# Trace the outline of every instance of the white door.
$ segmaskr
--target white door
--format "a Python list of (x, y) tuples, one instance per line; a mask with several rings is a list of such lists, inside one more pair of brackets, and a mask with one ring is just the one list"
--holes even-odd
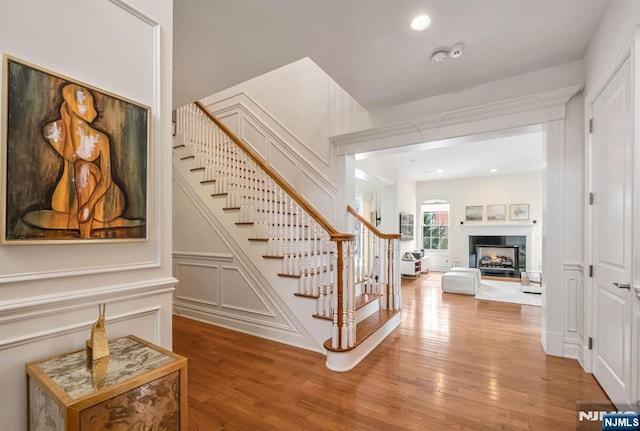
[(594, 317), (593, 345), (594, 375), (614, 404), (631, 400), (631, 327), (632, 321), (631, 306), (633, 298), (630, 290), (632, 255), (631, 238), (632, 209), (633, 131), (631, 74), (631, 60), (627, 59), (593, 104), (593, 190), (594, 194), (592, 243), (593, 247), (593, 281)]

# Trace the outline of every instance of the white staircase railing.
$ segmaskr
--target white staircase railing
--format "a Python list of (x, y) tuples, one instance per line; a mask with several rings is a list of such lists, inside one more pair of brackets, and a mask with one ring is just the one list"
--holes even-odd
[(355, 246), (357, 250), (355, 263), (356, 277), (364, 283), (364, 292), (382, 295), (382, 305), (383, 309), (397, 310), (401, 308), (401, 286), (399, 270), (399, 242), (400, 234), (386, 234), (381, 232), (363, 217), (352, 207), (348, 205), (347, 210), (352, 217), (356, 234)]
[(360, 230), (358, 234), (339, 232), (278, 173), (254, 150), (236, 136), (201, 104), (197, 102), (178, 109), (175, 145), (185, 147), (186, 158), (194, 158), (195, 170), (203, 171), (202, 183), (213, 184), (213, 195), (226, 195), (226, 208), (239, 210), (238, 224), (252, 224), (252, 239), (266, 242), (265, 258), (282, 259), (280, 276), (298, 279), (297, 295), (312, 298), (316, 301), (315, 316), (332, 321), (332, 329), (324, 346), (331, 351), (349, 350), (358, 344), (356, 337), (356, 285), (364, 283), (364, 292), (382, 295), (382, 309), (395, 310), (401, 308), (398, 268), (398, 235), (386, 236), (362, 222), (356, 212), (354, 217)]

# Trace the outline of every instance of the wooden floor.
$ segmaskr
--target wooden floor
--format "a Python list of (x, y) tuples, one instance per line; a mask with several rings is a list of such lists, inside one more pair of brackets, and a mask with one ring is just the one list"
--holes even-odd
[(545, 430), (574, 430), (576, 426), (576, 400), (608, 400), (592, 376), (584, 373), (576, 360), (545, 356), (540, 341), (541, 307), (474, 300), (472, 296), (440, 293), (440, 273), (431, 273), (414, 280), (403, 280), (403, 307), (402, 324), (367, 358), (349, 373), (335, 373), (325, 368), (323, 355), (272, 342), (179, 317), (174, 318), (174, 350), (189, 357), (189, 430), (332, 430)]

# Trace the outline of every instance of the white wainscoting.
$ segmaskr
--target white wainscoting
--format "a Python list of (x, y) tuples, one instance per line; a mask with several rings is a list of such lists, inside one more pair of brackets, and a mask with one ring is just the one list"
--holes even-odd
[(27, 406), (25, 363), (42, 358), (84, 348), (85, 342), (90, 335), (91, 328), (98, 316), (98, 303), (106, 303), (106, 328), (109, 339), (132, 334), (166, 347), (171, 347), (171, 305), (175, 279), (171, 278), (151, 280), (135, 284), (111, 286), (96, 290), (75, 291), (66, 295), (59, 293), (31, 298), (22, 298), (18, 301), (5, 301), (0, 306), (0, 387), (5, 388), (0, 395), (2, 410), (2, 430), (23, 430), (27, 428), (26, 420)]
[[(448, 254), (431, 254), (427, 252), (425, 253), (429, 258), (429, 270), (434, 271), (438, 271), (445, 272), (449, 271), (453, 264), (453, 259), (452, 255)], [(461, 266), (466, 266), (465, 264)]]
[(316, 350), (310, 342), (292, 320), (282, 304), (278, 304), (276, 298), (265, 291), (266, 287), (257, 283), (254, 277), (247, 273), (232, 254), (220, 253), (193, 253), (181, 251), (173, 253), (174, 276), (179, 279), (174, 298), (174, 314), (180, 315), (242, 332), (308, 349)]
[(584, 354), (583, 346), (585, 342), (584, 337), (584, 315), (583, 311), (584, 293), (584, 270), (583, 265), (579, 263), (565, 262), (563, 266), (563, 278), (564, 302), (565, 306), (564, 315), (564, 357), (578, 359)]
[(312, 148), (298, 138), (245, 93), (240, 93), (222, 100), (213, 101), (204, 99), (206, 106), (239, 137), (253, 148), (306, 198), (324, 215), (331, 220), (344, 215), (344, 209), (336, 207), (338, 190), (333, 178), (337, 178), (336, 153), (334, 144), (327, 139), (325, 148)]

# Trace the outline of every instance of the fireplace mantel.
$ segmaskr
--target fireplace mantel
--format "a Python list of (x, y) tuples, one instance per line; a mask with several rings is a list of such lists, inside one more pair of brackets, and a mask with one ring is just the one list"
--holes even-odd
[(512, 235), (516, 234), (525, 235), (530, 235), (533, 228), (537, 225), (531, 224), (478, 224), (476, 225), (463, 225), (461, 226), (465, 235)]

